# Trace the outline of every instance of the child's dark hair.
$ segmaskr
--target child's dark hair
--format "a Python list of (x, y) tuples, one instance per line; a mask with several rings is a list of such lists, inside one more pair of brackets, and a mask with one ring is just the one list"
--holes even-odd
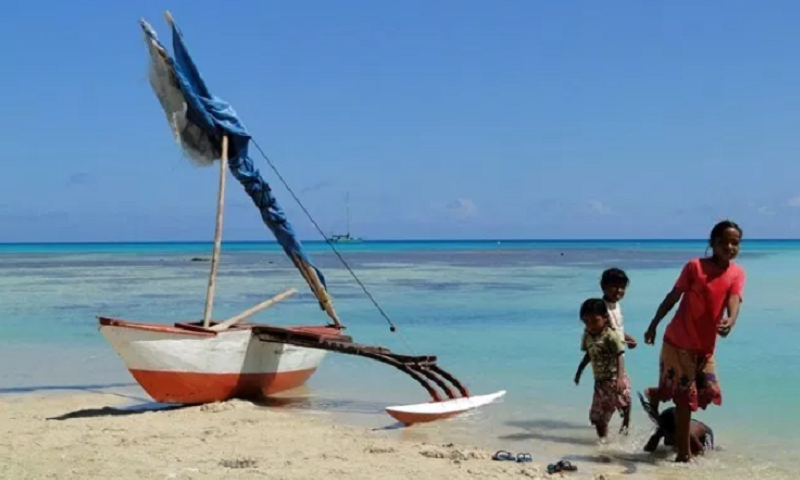
[(594, 315), (601, 315), (607, 317), (608, 315), (608, 311), (607, 306), (604, 300), (600, 298), (592, 298), (585, 300), (581, 306), (579, 314), (580, 318), (587, 316)]
[(710, 235), (709, 240), (709, 246), (713, 247), (714, 241), (722, 236), (724, 231), (731, 228), (736, 230), (739, 232), (740, 238), (743, 234), (741, 227), (736, 223), (727, 219), (716, 224), (713, 228)]
[(602, 273), (601, 280), (601, 287), (608, 286), (618, 286), (627, 287), (629, 283), (629, 279), (626, 273), (622, 270), (618, 268), (609, 268)]

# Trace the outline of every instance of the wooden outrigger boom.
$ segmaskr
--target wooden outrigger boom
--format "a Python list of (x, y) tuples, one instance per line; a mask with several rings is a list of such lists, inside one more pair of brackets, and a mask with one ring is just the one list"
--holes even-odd
[(282, 343), (368, 358), (394, 367), (410, 376), (428, 391), (433, 401), (438, 402), (443, 401), (442, 395), (434, 387), (433, 383), (442, 390), (447, 398), (452, 399), (458, 398), (447, 381), (460, 393), (461, 397), (470, 397), (469, 391), (455, 377), (438, 366), (436, 356), (411, 356), (396, 354), (384, 347), (354, 343), (351, 337), (343, 335), (333, 337), (311, 331), (295, 330), (272, 326), (257, 325), (252, 328), (253, 333), (262, 341), (269, 342)]

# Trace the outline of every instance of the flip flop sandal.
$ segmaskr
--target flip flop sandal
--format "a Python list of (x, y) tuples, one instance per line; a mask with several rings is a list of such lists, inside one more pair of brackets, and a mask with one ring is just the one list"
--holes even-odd
[(555, 464), (551, 464), (547, 466), (547, 470), (548, 474), (560, 473), (564, 471), (577, 471), (578, 469), (577, 467), (572, 465), (569, 461), (560, 461)]
[(563, 471), (577, 471), (578, 469), (577, 467), (572, 465), (569, 461), (561, 461), (556, 465), (559, 465)]
[(503, 450), (499, 450), (501, 451), (496, 452), (492, 457), (493, 460), (498, 461), (516, 461), (516, 458), (509, 452)]
[(516, 460), (519, 464), (520, 463), (532, 462), (532, 457), (530, 454), (526, 453), (521, 453), (517, 455)]

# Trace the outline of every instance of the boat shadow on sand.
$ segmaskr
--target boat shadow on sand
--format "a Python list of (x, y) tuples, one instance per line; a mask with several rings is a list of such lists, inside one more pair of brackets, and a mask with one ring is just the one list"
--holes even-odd
[(67, 420), (72, 419), (131, 415), (155, 411), (172, 410), (186, 407), (182, 405), (169, 405), (151, 401), (142, 397), (125, 393), (120, 389), (136, 388), (137, 384), (127, 383), (107, 383), (109, 384), (49, 385), (41, 385), (0, 388), (0, 396), (7, 395), (18, 395), (67, 391), (74, 391), (117, 396), (137, 403), (120, 407), (108, 407), (81, 409), (53, 417), (48, 417), (47, 420)]
[(135, 415), (145, 413), (161, 411), (172, 411), (190, 407), (190, 405), (170, 405), (153, 402), (147, 402), (124, 407), (106, 407), (81, 409), (53, 417), (48, 417), (47, 420), (54, 420), (61, 421), (75, 419), (98, 418), (103, 417), (122, 416)]
[[(134, 415), (151, 412), (171, 411), (200, 406), (189, 404), (168, 404), (156, 402), (140, 396), (126, 394), (112, 389), (135, 387), (135, 384), (58, 385), (0, 388), (0, 394), (19, 394), (70, 390), (107, 395), (114, 395), (131, 400), (131, 404), (115, 407), (108, 406), (76, 410), (48, 418), (48, 420), (64, 420)], [(326, 398), (310, 394), (308, 389), (299, 388), (291, 395), (272, 397), (258, 401), (242, 400), (257, 407), (271, 408), (310, 412), (357, 415), (374, 415), (384, 413), (384, 405), (376, 402), (367, 402), (355, 400)], [(396, 424), (382, 428), (397, 428)]]

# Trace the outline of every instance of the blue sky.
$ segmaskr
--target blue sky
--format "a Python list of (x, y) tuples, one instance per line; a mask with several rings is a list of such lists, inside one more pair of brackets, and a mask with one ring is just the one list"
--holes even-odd
[[(137, 21), (145, 16), (168, 44), (170, 35), (161, 12), (170, 8), (213, 93), (229, 101), (323, 228), (333, 232), (344, 228), (344, 194), (350, 192), (355, 234), (371, 238), (703, 238), (718, 219), (732, 217), (750, 237), (800, 237), (800, 65), (795, 57), (800, 45), (796, 28), (800, 7), (794, 2), (640, 2), (311, 1), (191, 2), (30, 1), (4, 6), (4, 28), (0, 30), (3, 103), (3, 173), (0, 177), (0, 241), (87, 241), (212, 240), (217, 179), (217, 168), (196, 168), (182, 158), (146, 77), (147, 55)], [(240, 186), (229, 175), (224, 239), (272, 240)], [(303, 239), (319, 237), (262, 160), (256, 160)]]

